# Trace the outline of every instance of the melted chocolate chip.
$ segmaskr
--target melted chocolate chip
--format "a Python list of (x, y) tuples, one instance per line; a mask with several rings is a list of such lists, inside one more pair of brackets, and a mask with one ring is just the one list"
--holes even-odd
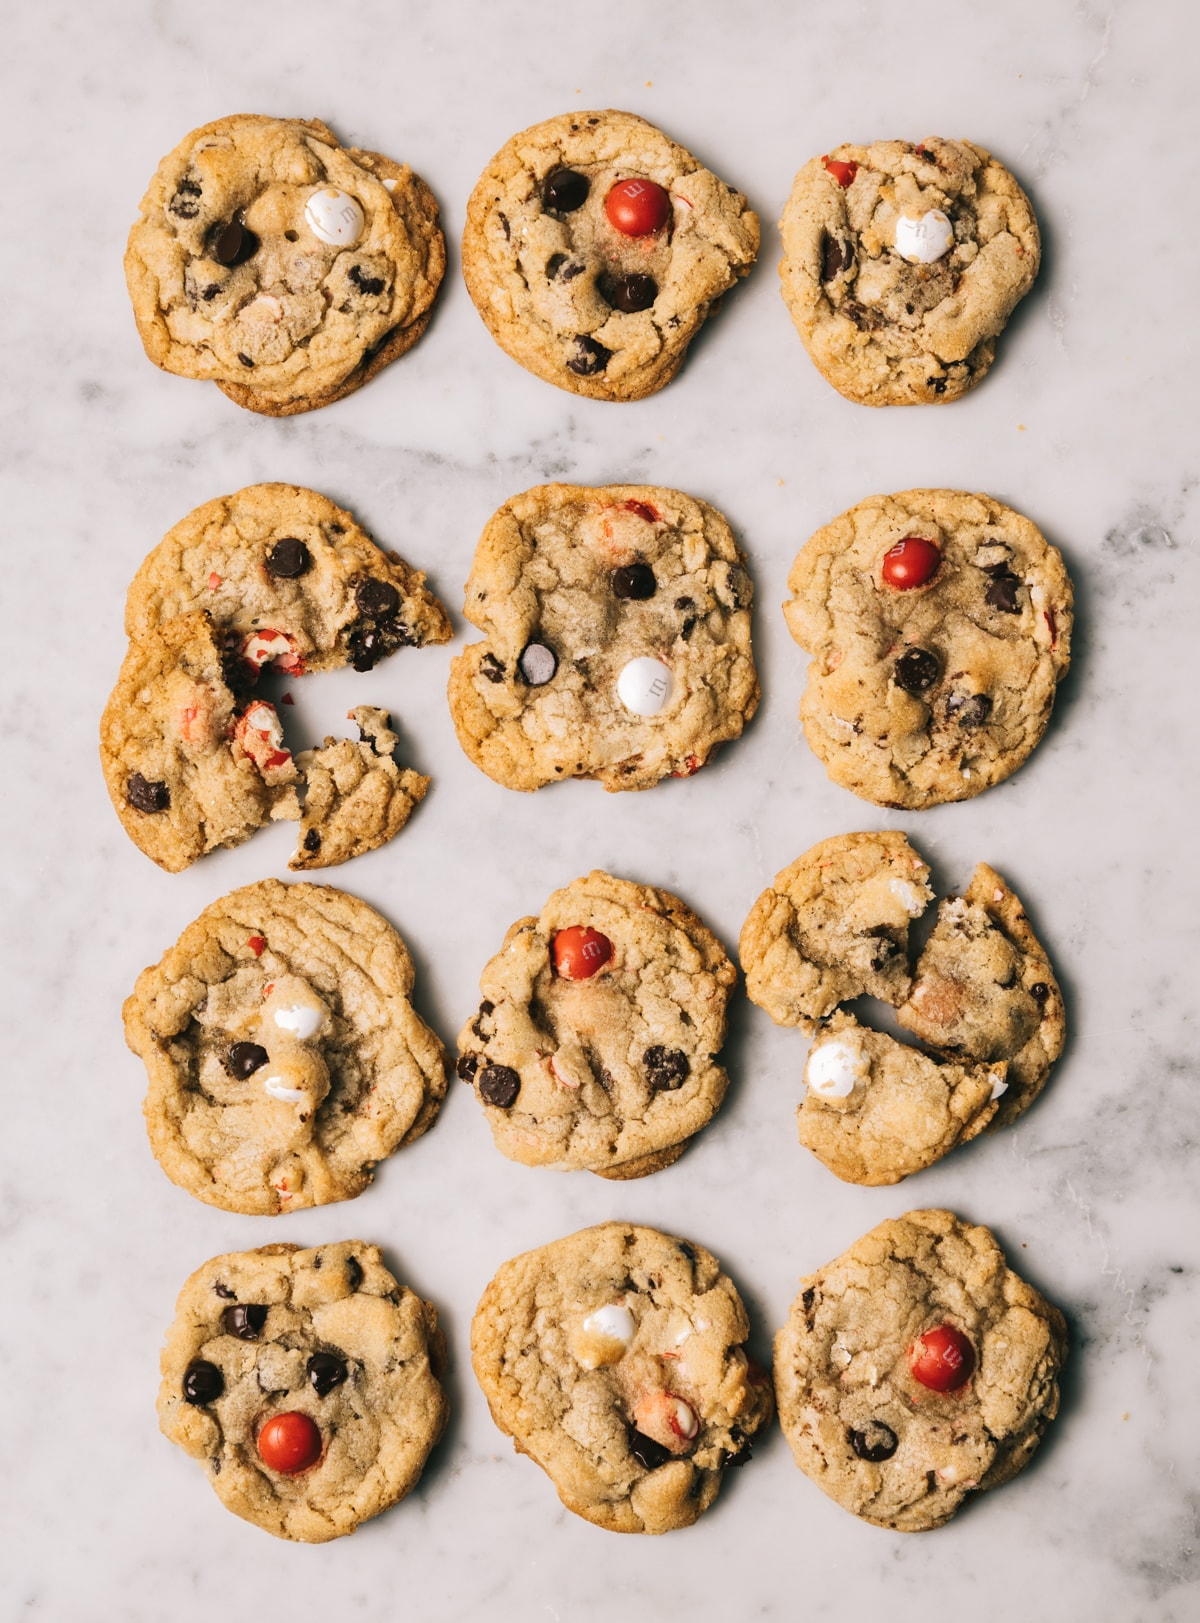
[(291, 579), (300, 577), (311, 567), (312, 559), (308, 548), (298, 537), (282, 537), (273, 546), (266, 559), (266, 568), (271, 575), (278, 578)]
[(584, 376), (593, 376), (603, 371), (612, 352), (596, 341), (583, 335), (575, 335), (575, 354), (567, 360), (567, 368), (577, 375)]
[(806, 1320), (810, 1328), (812, 1328), (816, 1297), (816, 1292), (814, 1288), (808, 1288), (802, 1294), (801, 1300)]
[(490, 652), (483, 656), (480, 662), (480, 674), (494, 684), (502, 682), (505, 674), (505, 666)]
[(238, 358), (241, 364), (248, 368), (253, 368), (254, 364), (254, 360), (242, 352), (238, 352)]
[(206, 287), (203, 291), (201, 296), (205, 302), (210, 302), (221, 290), (219, 284), (213, 283)]
[(924, 649), (915, 647), (909, 649), (898, 659), (894, 668), (894, 680), (899, 687), (909, 694), (919, 695), (933, 685), (939, 675), (939, 665), (936, 656)]
[(685, 596), (675, 598), (674, 607), (681, 611), (693, 609), (695, 606), (695, 602), (691, 597)]
[(127, 780), (127, 797), (130, 804), (136, 809), (145, 813), (157, 813), (167, 810), (170, 803), (170, 794), (166, 782), (147, 780), (141, 773), (132, 773)]
[(822, 259), (822, 282), (830, 282), (841, 272), (849, 267), (854, 259), (853, 250), (848, 242), (831, 235), (826, 235), (823, 246)]
[(268, 1308), (266, 1304), (236, 1304), (225, 1309), (222, 1316), (223, 1322), (226, 1332), (242, 1340), (251, 1341), (257, 1340), (267, 1320)]
[(747, 1439), (737, 1451), (732, 1453), (726, 1453), (721, 1462), (722, 1469), (735, 1468), (740, 1468), (750, 1461), (753, 1455), (751, 1442)]
[(488, 1065), (478, 1076), (479, 1094), (486, 1104), (507, 1110), (515, 1101), (520, 1089), (519, 1073), (510, 1067), (502, 1065)]
[(465, 1082), (472, 1083), (479, 1064), (479, 1056), (471, 1053), (463, 1053), (458, 1056), (455, 1067), (457, 1076)]
[(346, 1364), (342, 1359), (332, 1354), (316, 1352), (307, 1361), (307, 1373), (310, 1384), (319, 1397), (324, 1397), (337, 1386), (345, 1381), (348, 1373)]
[(657, 283), (651, 276), (643, 274), (631, 274), (620, 278), (605, 287), (604, 292), (606, 299), (618, 310), (625, 313), (636, 313), (648, 309), (654, 304), (658, 291)]
[(494, 1011), (494, 1004), (490, 1001), (485, 999), (481, 1003), (475, 1019), (471, 1028), (475, 1035), (482, 1040), (486, 1040), (486, 1035), (482, 1029), (482, 1022)]
[(636, 563), (631, 565), (618, 567), (612, 572), (611, 585), (614, 596), (623, 600), (647, 600), (655, 594), (657, 583), (653, 570), (645, 563)]
[(553, 280), (557, 277), (559, 272), (568, 261), (568, 256), (560, 252), (552, 255), (546, 265), (546, 274), (548, 279)]
[(199, 213), (199, 205), (194, 199), (201, 197), (201, 187), (195, 180), (185, 177), (180, 183), (168, 207), (170, 212), (183, 219), (195, 219)]
[(303, 844), (305, 851), (314, 854), (320, 850), (321, 846), (321, 837), (318, 831), (314, 828), (310, 828), (305, 835)]
[(357, 1257), (352, 1254), (346, 1260), (346, 1274), (351, 1290), (356, 1292), (363, 1279), (364, 1271)]
[(188, 1365), (183, 1377), (182, 1390), (185, 1401), (193, 1405), (205, 1405), (214, 1402), (224, 1391), (224, 1378), (219, 1368), (210, 1362), (202, 1359), (195, 1359)]
[(888, 1425), (873, 1419), (860, 1430), (851, 1428), (847, 1434), (851, 1447), (856, 1456), (871, 1463), (878, 1463), (888, 1459), (895, 1453), (898, 1445), (897, 1435)]
[(658, 1442), (631, 1427), (629, 1435), (629, 1447), (633, 1456), (645, 1469), (653, 1471), (670, 1460), (672, 1456), (670, 1451)]
[(953, 692), (947, 697), (946, 704), (947, 716), (957, 721), (960, 726), (967, 728), (974, 728), (980, 726), (987, 720), (992, 708), (992, 702), (988, 695)]
[(372, 277), (364, 272), (359, 265), (353, 265), (348, 272), (348, 279), (364, 294), (370, 296), (377, 296), (383, 292), (386, 284), (383, 278)]
[(222, 1282), (219, 1281), (214, 1284), (214, 1289), (215, 1293), (224, 1299), (231, 1300), (236, 1300), (236, 1293)]
[(680, 632), (681, 637), (685, 642), (689, 640), (691, 635), (694, 630), (697, 620), (695, 616), (687, 616), (684, 620)]
[(226, 1070), (234, 1079), (246, 1080), (260, 1068), (268, 1063), (269, 1055), (265, 1048), (253, 1042), (243, 1041), (233, 1044), (225, 1055), (224, 1064)]
[(1039, 982), (1030, 987), (1030, 994), (1039, 1004), (1045, 1002), (1049, 996), (1049, 988), (1047, 984)]
[(236, 219), (219, 229), (212, 247), (213, 255), (221, 264), (232, 267), (246, 262), (256, 253), (260, 245), (259, 239)]
[(993, 576), (985, 594), (987, 604), (1001, 612), (1012, 614), (1021, 614), (1021, 606), (1018, 600), (1018, 591), (1023, 583), (1018, 576), (1004, 566), (996, 566), (986, 572)]
[(558, 660), (552, 649), (540, 642), (530, 642), (523, 651), (518, 660), (519, 668), (529, 686), (542, 686), (550, 682), (556, 673), (558, 666)]
[(360, 613), (371, 618), (379, 619), (395, 614), (399, 606), (399, 595), (395, 586), (388, 582), (367, 576), (357, 583), (355, 594), (356, 605)]
[(686, 1054), (680, 1050), (670, 1050), (661, 1045), (654, 1045), (646, 1049), (643, 1059), (650, 1087), (655, 1091), (673, 1090), (679, 1087), (690, 1073), (690, 1063)]
[(546, 208), (561, 214), (574, 212), (586, 201), (590, 188), (589, 177), (565, 167), (560, 167), (551, 172), (543, 184), (543, 201)]

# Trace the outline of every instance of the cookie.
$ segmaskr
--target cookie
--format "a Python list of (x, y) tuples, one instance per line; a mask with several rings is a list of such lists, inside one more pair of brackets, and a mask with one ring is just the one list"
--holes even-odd
[(780, 270), (783, 297), (807, 351), (823, 376), (847, 399), (872, 406), (950, 401), (970, 391), (991, 368), (998, 335), (1038, 274), (1040, 237), (1030, 202), (1010, 172), (982, 148), (968, 142), (930, 139), (917, 146), (899, 140), (840, 146), (828, 155), (810, 160), (797, 174), (781, 222), (783, 254)]
[(689, 776), (706, 763), (720, 743), (738, 737), (758, 706), (759, 686), (751, 648), (751, 585), (745, 558), (722, 515), (705, 503), (660, 487), (548, 485), (512, 498), (490, 518), (478, 545), (466, 589), (464, 613), (487, 639), (468, 646), (452, 663), (448, 698), (460, 744), (476, 765), (503, 786), (527, 791), (573, 776), (598, 779), (608, 790), (649, 788), (666, 776)]
[(694, 336), (722, 298), (754, 265), (759, 245), (759, 220), (742, 196), (700, 165), (693, 156), (643, 119), (620, 111), (562, 114), (515, 135), (488, 164), (469, 200), (462, 252), (464, 281), (495, 342), (527, 370), (569, 392), (605, 400), (637, 400), (654, 393), (674, 377)]
[(666, 892), (595, 871), (552, 894), (538, 916), (519, 919), (480, 977), (482, 1004), (458, 1037), (457, 1075), (475, 1088), (499, 1150), (525, 1165), (589, 1170), (610, 1178), (637, 1178), (672, 1163), (719, 1108), (729, 1079), (716, 1059), (725, 1037), (727, 1000), (737, 972), (718, 941), (685, 904)]
[(126, 279), (145, 353), (162, 369), (186, 377), (212, 380), (237, 404), (274, 417), (316, 409), (352, 392), (413, 346), (425, 329), (446, 265), (436, 202), (427, 186), (409, 168), (379, 154), (343, 146), (322, 122), (237, 114), (194, 130), (159, 165), (130, 233), (125, 260)]
[(289, 1243), (214, 1257), (190, 1276), (181, 1293), (162, 1353), (158, 1414), (163, 1434), (204, 1464), (213, 1488), (227, 1509), (280, 1538), (317, 1544), (353, 1532), (359, 1524), (402, 1500), (416, 1484), (448, 1417), (448, 1404), (439, 1379), (445, 1364), (445, 1341), (433, 1306), (396, 1281), (374, 1245), (352, 1240), (305, 1249)]
[(288, 867), (298, 871), (336, 865), (381, 846), (398, 833), (429, 788), (430, 778), (396, 765), (393, 753), (399, 744), (386, 711), (362, 705), (349, 713), (360, 729), (360, 743), (327, 737), (322, 748), (300, 752), (296, 762), (306, 785), (298, 848)]
[(793, 639), (812, 656), (800, 712), (807, 740), (834, 782), (879, 805), (913, 810), (970, 797), (1007, 777), (1022, 764), (1046, 731), (1058, 683), (1068, 670), (1072, 621), (1072, 588), (1060, 554), (1026, 517), (986, 496), (944, 490), (916, 490), (866, 499), (817, 532), (800, 551), (790, 571), (784, 614)]
[(990, 1230), (966, 1224), (947, 1210), (922, 1210), (883, 1222), (828, 1265), (803, 1280), (786, 1324), (776, 1337), (774, 1375), (780, 1421), (799, 1468), (829, 1496), (868, 1523), (901, 1531), (922, 1531), (942, 1525), (958, 1511), (966, 1495), (1007, 1483), (1027, 1465), (1059, 1407), (1059, 1374), (1068, 1350), (1063, 1315), (1009, 1268)]
[(752, 1439), (774, 1411), (770, 1383), (745, 1352), (749, 1324), (739, 1293), (709, 1251), (649, 1228), (609, 1221), (506, 1261), (484, 1292), (472, 1324), (472, 1364), (496, 1424), (549, 1475), (564, 1505), (574, 1513), (612, 1532), (661, 1533), (692, 1524), (717, 1496), (725, 1469), (749, 1461)]
[(348, 666), (363, 672), (397, 649), (447, 642), (453, 632), (443, 606), (424, 584), (425, 577), (394, 552), (382, 550), (348, 511), (314, 491), (278, 482), (250, 486), (197, 507), (169, 531), (141, 564), (127, 594), (125, 630), (132, 639), (146, 636), (171, 616), (204, 611), (225, 634), (250, 678), (263, 669), (293, 675)]
[(127, 1044), (144, 1061), (150, 1081), (144, 1108), (151, 1147), (170, 1179), (205, 1203), (245, 1214), (273, 1214), (355, 1197), (372, 1181), (375, 1164), (425, 1132), (437, 1114), (446, 1087), (442, 1045), (411, 1007), (413, 963), (397, 932), (366, 903), (330, 887), (265, 880), (240, 888), (206, 908), (155, 966), (143, 971), (123, 1009)]

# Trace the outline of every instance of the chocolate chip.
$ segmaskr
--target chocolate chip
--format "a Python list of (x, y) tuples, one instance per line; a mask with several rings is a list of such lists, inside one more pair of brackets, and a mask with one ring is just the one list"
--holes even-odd
[(871, 1463), (878, 1463), (890, 1458), (896, 1451), (898, 1444), (897, 1434), (888, 1426), (877, 1420), (871, 1420), (861, 1430), (850, 1428), (847, 1434), (851, 1447), (856, 1456)]
[(357, 1257), (352, 1254), (346, 1260), (346, 1274), (351, 1290), (356, 1292), (363, 1279), (364, 1271)]
[(566, 363), (569, 370), (580, 376), (593, 376), (603, 371), (612, 352), (596, 341), (583, 335), (576, 335), (574, 342), (576, 352)]
[(618, 567), (611, 574), (611, 584), (613, 593), (619, 600), (646, 600), (655, 594), (657, 583), (652, 569), (644, 563), (636, 563), (631, 565)]
[(266, 1322), (269, 1308), (263, 1304), (236, 1304), (225, 1309), (222, 1316), (226, 1332), (242, 1340), (251, 1341), (257, 1340)]
[(506, 240), (511, 240), (511, 230), (509, 221), (503, 212), (498, 212), (498, 218), (503, 228)]
[(482, 1040), (486, 1040), (486, 1035), (482, 1028), (482, 1022), (494, 1011), (494, 1004), (490, 1001), (485, 999), (481, 1003), (475, 1019), (472, 1023), (471, 1028), (475, 1035)]
[(225, 1070), (233, 1077), (244, 1081), (260, 1068), (268, 1063), (269, 1055), (265, 1048), (253, 1042), (243, 1041), (232, 1044), (224, 1059)]
[(371, 618), (379, 619), (396, 613), (399, 606), (399, 595), (395, 586), (388, 582), (372, 577), (366, 577), (358, 582), (355, 593), (356, 604), (360, 613)]
[(811, 1330), (813, 1324), (813, 1316), (817, 1294), (814, 1288), (808, 1288), (802, 1294), (801, 1300), (807, 1324)]
[(215, 1293), (224, 1299), (231, 1300), (236, 1300), (236, 1293), (222, 1282), (219, 1281), (214, 1284), (214, 1289)]
[(197, 182), (185, 177), (180, 183), (168, 207), (170, 212), (183, 219), (195, 219), (199, 213), (199, 204), (193, 200), (201, 196), (201, 187)]
[(849, 267), (853, 260), (853, 250), (847, 241), (827, 234), (824, 240), (822, 260), (822, 282), (830, 282), (841, 272)]
[(203, 290), (202, 297), (205, 302), (210, 302), (221, 290), (219, 284), (214, 283), (209, 285)]
[(224, 1379), (221, 1370), (209, 1361), (197, 1358), (188, 1365), (183, 1376), (182, 1389), (185, 1402), (194, 1405), (205, 1405), (214, 1402), (224, 1391)]
[(240, 351), (237, 356), (241, 364), (248, 368), (253, 368), (254, 362), (250, 357)]
[(546, 277), (551, 280), (555, 279), (562, 268), (568, 261), (568, 256), (563, 253), (554, 253), (546, 263)]
[(947, 715), (957, 721), (960, 726), (968, 728), (978, 727), (985, 722), (992, 709), (992, 702), (988, 695), (953, 692), (947, 697), (946, 704)]
[(348, 272), (348, 279), (364, 294), (370, 296), (376, 296), (382, 293), (386, 285), (384, 279), (372, 277), (365, 273), (359, 265), (353, 265)]
[(696, 616), (689, 616), (684, 619), (680, 633), (682, 640), (688, 641), (697, 623)]
[(992, 577), (984, 598), (988, 605), (1004, 613), (1019, 614), (1022, 610), (1016, 594), (1023, 583), (1017, 575), (1003, 566), (995, 566), (987, 571)]
[(472, 1083), (479, 1064), (479, 1056), (471, 1053), (463, 1053), (458, 1056), (455, 1067), (457, 1076), (465, 1082)]
[(690, 1073), (690, 1063), (686, 1054), (680, 1050), (670, 1050), (661, 1045), (653, 1045), (645, 1050), (643, 1060), (651, 1089), (655, 1091), (673, 1090), (679, 1087)]
[(1047, 984), (1039, 982), (1033, 985), (1030, 989), (1030, 995), (1039, 1003), (1043, 1003), (1049, 998), (1049, 988)]
[(671, 1452), (658, 1442), (631, 1427), (629, 1435), (629, 1448), (634, 1458), (647, 1470), (654, 1470), (666, 1463), (672, 1458)]
[(494, 684), (502, 682), (505, 674), (505, 666), (490, 652), (483, 656), (480, 662), (480, 673), (488, 680)]
[(648, 309), (654, 304), (658, 291), (657, 283), (651, 276), (643, 274), (631, 274), (618, 279), (605, 289), (605, 297), (617, 310), (627, 313), (636, 313)]
[(587, 267), (582, 261), (574, 261), (566, 266), (560, 275), (560, 279), (565, 283), (575, 279), (584, 273)]
[(299, 538), (288, 536), (276, 541), (266, 559), (266, 567), (269, 573), (277, 578), (292, 579), (301, 576), (311, 567), (312, 559), (308, 548)]
[(503, 1109), (511, 1107), (517, 1097), (521, 1085), (519, 1073), (510, 1067), (502, 1065), (488, 1065), (478, 1076), (479, 1093), (485, 1103)]
[(318, 1352), (310, 1356), (307, 1362), (307, 1373), (310, 1384), (319, 1397), (324, 1397), (338, 1385), (346, 1380), (348, 1371), (345, 1362), (340, 1358), (329, 1353)]
[(213, 255), (221, 264), (232, 267), (244, 263), (251, 258), (260, 246), (259, 239), (236, 219), (219, 229), (212, 249)]
[(524, 678), (532, 686), (542, 686), (550, 682), (557, 671), (558, 660), (552, 649), (542, 643), (530, 642), (519, 657), (518, 665)]
[(925, 649), (916, 647), (908, 649), (897, 661), (894, 670), (894, 680), (899, 687), (909, 694), (918, 695), (933, 685), (939, 675), (939, 664), (937, 658)]
[(543, 184), (543, 201), (546, 208), (561, 214), (574, 212), (586, 201), (590, 188), (589, 177), (565, 167), (560, 167), (550, 173)]
[(314, 828), (310, 828), (305, 835), (303, 844), (306, 851), (314, 854), (320, 850), (321, 846), (321, 837), (318, 831)]
[(723, 1469), (742, 1467), (752, 1459), (752, 1446), (748, 1438), (736, 1452), (726, 1453), (722, 1459), (721, 1464)]
[(675, 598), (674, 607), (680, 611), (693, 609), (695, 605), (694, 601), (691, 597), (685, 596)]
[(127, 780), (127, 798), (134, 808), (145, 813), (159, 813), (169, 808), (170, 796), (166, 782), (147, 780), (141, 773), (132, 773)]

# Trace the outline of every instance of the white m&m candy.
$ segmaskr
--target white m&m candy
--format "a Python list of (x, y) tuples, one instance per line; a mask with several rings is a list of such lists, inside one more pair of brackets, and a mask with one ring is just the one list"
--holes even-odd
[(811, 1092), (823, 1098), (844, 1098), (850, 1095), (857, 1082), (869, 1076), (869, 1064), (860, 1045), (852, 1040), (838, 1037), (812, 1047), (804, 1071), (804, 1081)]
[(365, 222), (364, 212), (355, 198), (337, 188), (324, 188), (310, 195), (305, 207), (305, 220), (319, 240), (331, 246), (348, 247), (358, 242), (363, 233)]
[(323, 1010), (308, 1003), (296, 1003), (277, 1007), (274, 1011), (273, 1017), (277, 1026), (290, 1034), (299, 1041), (304, 1041), (310, 1038), (317, 1032), (323, 1021)]
[(270, 1074), (263, 1080), (263, 1087), (268, 1094), (277, 1099), (284, 1102), (302, 1102), (306, 1097), (304, 1090), (290, 1087), (284, 1077), (276, 1074)]
[(916, 218), (902, 216), (897, 220), (894, 241), (895, 251), (911, 263), (930, 264), (942, 258), (954, 244), (954, 233), (950, 220), (944, 212), (934, 209)]
[(650, 657), (638, 657), (626, 664), (618, 677), (617, 686), (618, 697), (625, 708), (634, 714), (646, 717), (657, 715), (668, 703), (672, 695), (673, 683), (671, 672), (661, 661)]

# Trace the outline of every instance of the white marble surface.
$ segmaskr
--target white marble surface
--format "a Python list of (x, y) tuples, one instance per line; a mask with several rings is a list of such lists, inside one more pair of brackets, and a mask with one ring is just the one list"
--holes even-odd
[[(0, 1614), (60, 1621), (395, 1615), (424, 1619), (932, 1619), (1178, 1620), (1200, 1616), (1195, 1348), (1200, 1329), (1197, 1145), (1195, 810), (1197, 452), (1195, 441), (1195, 15), (1187, 0), (996, 0), (992, 5), (565, 3), (118, 3), (44, 1), (10, 13), (5, 57), (4, 710), (6, 1096), (0, 1229), (4, 1238)], [(425, 568), (456, 615), (475, 539), (492, 508), (518, 489), (554, 477), (675, 484), (722, 507), (748, 547), (760, 593), (755, 635), (766, 700), (749, 734), (695, 780), (624, 798), (578, 783), (523, 798), (490, 784), (459, 754), (442, 697), (449, 652), (402, 653), (373, 674), (306, 678), (288, 727), (306, 743), (363, 697), (393, 706), (413, 761), (435, 777), (430, 797), (396, 843), (329, 876), (384, 910), (415, 949), (420, 1007), (448, 1042), (475, 1000), (475, 976), (510, 921), (592, 864), (679, 890), (730, 944), (761, 885), (815, 839), (857, 827), (904, 826), (951, 888), (987, 858), (1024, 896), (1070, 994), (1071, 1045), (1042, 1103), (1016, 1129), (972, 1146), (895, 1190), (844, 1187), (796, 1145), (793, 1122), (804, 1044), (738, 998), (728, 1054), (735, 1082), (719, 1119), (676, 1167), (630, 1187), (527, 1170), (499, 1159), (470, 1093), (455, 1085), (434, 1132), (389, 1163), (359, 1201), (271, 1221), (205, 1209), (167, 1181), (148, 1152), (140, 1115), (143, 1072), (122, 1044), (119, 1007), (135, 976), (211, 898), (285, 866), (293, 835), (278, 827), (175, 878), (156, 871), (120, 833), (95, 763), (95, 722), (122, 653), (121, 603), (132, 570), (161, 533), (198, 502), (259, 479), (307, 482), (352, 506), (379, 538)], [(939, 1202), (995, 1227), (1017, 1264), (1069, 1314), (1074, 1344), (1061, 1417), (1033, 1468), (936, 1534), (903, 1538), (856, 1523), (799, 1475), (777, 1431), (696, 1528), (661, 1540), (615, 1539), (563, 1511), (545, 1477), (495, 1432), (466, 1362), (469, 1315), (494, 1266), (515, 1252), (615, 1214), (655, 1223), (713, 1247), (746, 1293), (761, 1354), (787, 1311), (797, 1279), (888, 1214)], [(747, 192), (766, 222), (763, 258), (667, 391), (635, 407), (578, 401), (528, 376), (491, 344), (453, 266), (433, 325), (415, 352), (345, 403), (280, 423), (241, 413), (213, 388), (160, 374), (141, 355), (121, 280), (122, 240), (156, 160), (192, 126), (234, 110), (322, 116), (344, 136), (411, 161), (439, 195), (455, 255), (466, 196), (481, 166), (515, 129), (567, 108), (614, 105), (648, 115)], [(803, 661), (777, 611), (790, 558), (815, 527), (866, 494), (923, 483), (987, 490), (1028, 512), (1065, 551), (1078, 587), (1077, 659), (1046, 742), (1019, 776), (975, 801), (917, 816), (883, 815), (826, 782), (795, 721)], [(195, 1465), (159, 1437), (153, 1409), (159, 1343), (184, 1276), (209, 1254), (283, 1238), (307, 1242), (355, 1234), (383, 1243), (398, 1272), (440, 1305), (451, 1341), (453, 1421), (417, 1492), (353, 1538), (315, 1549), (283, 1545), (225, 1513)], [(872, 412), (842, 402), (810, 367), (776, 291), (777, 217), (798, 164), (840, 139), (963, 133), (997, 151), (1030, 189), (1045, 231), (1046, 265), (980, 391), (957, 406)]]

